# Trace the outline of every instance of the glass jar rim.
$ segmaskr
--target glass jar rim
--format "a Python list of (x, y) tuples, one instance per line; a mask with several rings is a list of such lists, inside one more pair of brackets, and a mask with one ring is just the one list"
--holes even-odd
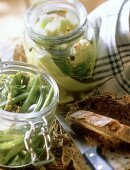
[(4, 69), (14, 68), (16, 70), (21, 67), (27, 71), (31, 71), (33, 73), (42, 75), (42, 76), (52, 87), (53, 85), (54, 93), (53, 99), (50, 105), (43, 110), (37, 112), (23, 113), (17, 113), (1, 110), (0, 111), (0, 117), (1, 117), (6, 120), (20, 122), (28, 122), (29, 120), (33, 120), (32, 121), (39, 117), (44, 115), (45, 117), (52, 109), (53, 111), (54, 105), (55, 107), (59, 100), (59, 91), (57, 83), (55, 81), (46, 71), (35, 66), (34, 65), (19, 61), (3, 61), (5, 62), (0, 62), (0, 74), (2, 74)]
[[(53, 43), (57, 44), (60, 43), (64, 43), (70, 40), (74, 39), (82, 34), (84, 26), (86, 26), (87, 20), (87, 11), (85, 7), (82, 3), (77, 0), (73, 1), (74, 0), (68, 0), (67, 2), (63, 0), (51, 0), (49, 1), (45, 0), (36, 3), (29, 8), (28, 8), (27, 12), (25, 16), (25, 27), (29, 36), (35, 41), (36, 39), (43, 40)], [(35, 10), (40, 9), (42, 5), (51, 4), (51, 5), (58, 4), (58, 3), (62, 5), (61, 6), (65, 4), (67, 6), (73, 8), (75, 7), (76, 9), (76, 11), (80, 20), (80, 24), (72, 31), (69, 33), (65, 35), (53, 36), (45, 36), (41, 34), (36, 32), (33, 28), (34, 28), (31, 24), (30, 17), (34, 16), (34, 13), (36, 18)], [(75, 6), (70, 6), (73, 5)]]

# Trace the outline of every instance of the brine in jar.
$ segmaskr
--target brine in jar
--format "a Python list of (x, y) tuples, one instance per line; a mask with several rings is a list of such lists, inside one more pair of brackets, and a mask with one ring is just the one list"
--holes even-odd
[(96, 60), (96, 50), (95, 33), (93, 28), (89, 24), (87, 20), (87, 12), (85, 8), (81, 3), (77, 1), (63, 0), (54, 0), (52, 1), (43, 1), (36, 4), (31, 7), (28, 11), (26, 15), (25, 20), (26, 29), (24, 37), (24, 48), (26, 52), (27, 62), (31, 63), (45, 69), (56, 81), (59, 87), (60, 91), (60, 103), (65, 103), (80, 99), (84, 97), (87, 92), (91, 90), (98, 85), (93, 81), (93, 72)]

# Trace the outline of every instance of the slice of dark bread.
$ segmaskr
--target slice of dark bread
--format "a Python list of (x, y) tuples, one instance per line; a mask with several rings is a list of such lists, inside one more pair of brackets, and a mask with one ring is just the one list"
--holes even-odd
[(79, 111), (72, 113), (68, 118), (72, 123), (77, 125), (78, 126), (82, 126), (84, 128), (89, 129), (104, 136), (121, 140), (125, 142), (130, 143), (130, 126), (125, 125), (120, 123), (118, 120), (105, 116), (98, 114), (97, 114), (94, 112), (82, 110), (79, 110)]

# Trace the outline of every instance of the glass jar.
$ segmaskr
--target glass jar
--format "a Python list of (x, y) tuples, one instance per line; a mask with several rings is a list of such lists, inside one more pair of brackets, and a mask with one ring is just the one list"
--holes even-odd
[(79, 1), (67, 0), (51, 0), (49, 1), (43, 0), (29, 8), (26, 15), (25, 20), (26, 29), (24, 37), (24, 47), (26, 54), (28, 63), (31, 63), (47, 70), (59, 85), (60, 95), (60, 103), (64, 103), (69, 102), (80, 99), (89, 91), (96, 87), (96, 83), (94, 82), (92, 77), (96, 59), (96, 50), (95, 33), (93, 28), (89, 24), (87, 20), (87, 12), (85, 8)]
[(40, 111), (36, 112), (24, 113), (17, 113), (6, 111), (1, 109), (0, 112), (0, 166), (8, 168), (19, 168), (31, 165), (37, 166), (42, 164), (46, 164), (50, 162), (54, 159), (50, 151), (51, 144), (51, 140), (49, 130), (54, 120), (54, 114), (58, 103), (59, 95), (58, 87), (56, 83), (45, 71), (38, 68), (32, 65), (26, 63), (20, 62), (0, 62), (0, 77), (4, 75), (10, 75), (18, 73), (19, 71), (24, 73), (27, 75), (35, 75), (40, 74), (41, 78), (45, 83), (53, 88), (54, 92), (49, 105)]

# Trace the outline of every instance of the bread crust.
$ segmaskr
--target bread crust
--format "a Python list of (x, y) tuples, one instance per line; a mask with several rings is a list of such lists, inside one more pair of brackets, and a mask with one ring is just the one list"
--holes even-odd
[(121, 140), (125, 142), (130, 143), (130, 127), (126, 125), (122, 124), (117, 120), (106, 116), (100, 115), (94, 112), (90, 111), (82, 110), (78, 110), (80, 111), (75, 112), (68, 116), (68, 119), (73, 123), (81, 126), (87, 129), (89, 129), (100, 134), (109, 138), (109, 137), (111, 138), (115, 137), (114, 138)]

